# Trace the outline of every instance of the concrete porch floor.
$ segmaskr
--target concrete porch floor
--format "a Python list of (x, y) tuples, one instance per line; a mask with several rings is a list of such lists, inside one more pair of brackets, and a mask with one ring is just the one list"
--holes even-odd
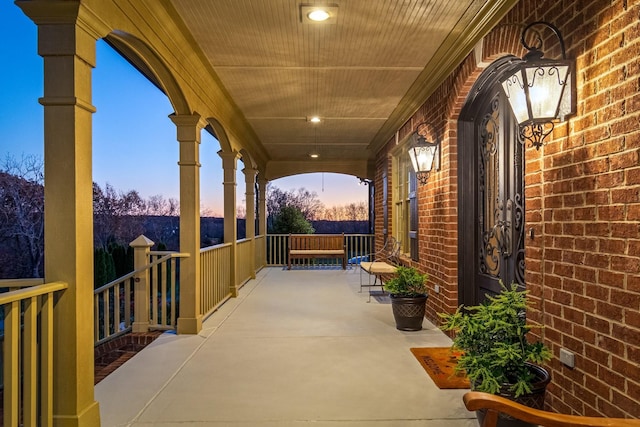
[(194, 336), (165, 333), (95, 387), (96, 398), (99, 402), (103, 427), (120, 426), (295, 426), (340, 427), (389, 426), (466, 427), (477, 426), (475, 415), (464, 408), (461, 397), (467, 390), (439, 390), (410, 352), (410, 347), (440, 347), (450, 345), (450, 339), (425, 319), (422, 332), (403, 332), (396, 330), (390, 304), (381, 303), (372, 298), (369, 304), (367, 290), (359, 293), (359, 271), (353, 267), (345, 271), (338, 269), (310, 269), (286, 271), (281, 268), (265, 268), (242, 288), (238, 298), (230, 300), (205, 321), (201, 333)]

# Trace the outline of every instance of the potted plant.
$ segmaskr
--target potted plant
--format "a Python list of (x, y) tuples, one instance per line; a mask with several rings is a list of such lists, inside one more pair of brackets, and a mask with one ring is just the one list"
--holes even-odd
[(394, 317), (397, 329), (405, 331), (414, 331), (421, 330), (425, 312), (427, 293), (426, 283), (428, 275), (419, 273), (414, 267), (409, 267), (399, 266), (396, 270), (395, 276), (384, 284), (384, 288), (390, 295)]
[[(535, 326), (527, 322), (525, 315), (528, 304), (526, 296), (528, 291), (519, 290), (515, 283), (508, 287), (501, 283), (502, 291), (498, 295), (488, 297), (485, 303), (471, 307), (459, 307), (454, 314), (441, 314), (442, 321), (441, 330), (453, 332), (453, 348), (463, 353), (458, 359), (457, 370), (466, 372), (473, 390), (496, 394), (538, 409), (543, 409), (545, 389), (550, 379), (549, 373), (539, 365), (551, 359), (552, 353), (541, 341), (527, 339), (527, 335)], [(500, 420), (498, 425), (511, 425), (512, 420)], [(477, 413), (482, 425), (484, 413)]]

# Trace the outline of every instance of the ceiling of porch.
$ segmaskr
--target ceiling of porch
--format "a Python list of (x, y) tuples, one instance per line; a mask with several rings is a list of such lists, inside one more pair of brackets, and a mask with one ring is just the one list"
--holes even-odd
[[(406, 0), (400, 1), (378, 0), (307, 0), (306, 3), (333, 4), (335, 15), (324, 23), (309, 23), (301, 9), (306, 0), (221, 0), (210, 1), (170, 0), (170, 4), (208, 61), (227, 92), (255, 133), (267, 156), (262, 161), (270, 179), (299, 172), (328, 171), (370, 175), (375, 154), (411, 116), (434, 89), (515, 2), (511, 0)], [(322, 119), (319, 124), (310, 123), (307, 118), (316, 115)], [(319, 158), (310, 158), (316, 152)]]

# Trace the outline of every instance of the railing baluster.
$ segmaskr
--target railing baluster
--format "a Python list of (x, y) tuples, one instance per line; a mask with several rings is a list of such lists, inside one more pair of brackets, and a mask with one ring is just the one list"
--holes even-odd
[(37, 424), (37, 321), (37, 312), (38, 298), (35, 296), (26, 300), (23, 316), (23, 353), (22, 357), (23, 373), (23, 391), (22, 395), (23, 419), (23, 425), (30, 426)]
[(109, 293), (109, 289), (107, 289), (103, 294), (103, 300), (104, 322), (104, 335), (105, 337), (110, 335), (111, 334), (110, 329), (111, 329), (110, 324), (111, 326), (110, 317), (110, 312)]
[(5, 313), (4, 324), (4, 364), (3, 368), (5, 376), (4, 379), (4, 426), (17, 426), (19, 417), (19, 391), (18, 387), (19, 383), (19, 363), (18, 356), (20, 327), (19, 323), (20, 313), (20, 301), (14, 301), (4, 306)]
[(40, 401), (41, 427), (53, 427), (53, 328), (53, 305), (54, 297), (53, 293), (49, 293), (42, 296), (41, 320), (40, 361), (40, 382), (41, 392)]
[(175, 327), (177, 323), (176, 320), (176, 310), (177, 306), (176, 293), (176, 285), (175, 287), (176, 279), (176, 267), (177, 263), (175, 258), (171, 258), (169, 262), (171, 266), (171, 294), (170, 292), (171, 298), (171, 325), (169, 326)]
[(158, 283), (159, 265), (155, 265), (151, 270), (152, 275), (151, 276), (151, 321), (152, 325), (158, 325), (158, 303), (157, 299), (158, 291)]
[(120, 330), (120, 286), (119, 284), (114, 287), (114, 304), (113, 302), (114, 308), (113, 306), (114, 314), (114, 333), (119, 332)]
[(99, 316), (100, 312), (99, 307), (99, 294), (94, 294), (94, 341), (97, 341), (96, 342), (100, 340), (100, 329)]
[(125, 324), (125, 328), (129, 328), (131, 325), (131, 279), (126, 279), (124, 282), (124, 310)]
[(160, 292), (161, 296), (160, 307), (159, 325), (164, 326), (168, 325), (167, 324), (167, 276), (169, 272), (167, 270), (165, 263), (162, 269), (160, 280), (160, 288), (161, 286)]

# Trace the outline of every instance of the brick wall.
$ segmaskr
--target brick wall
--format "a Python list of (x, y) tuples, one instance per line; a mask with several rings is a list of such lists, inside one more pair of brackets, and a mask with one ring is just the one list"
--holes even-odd
[[(533, 229), (534, 237), (526, 240), (526, 282), (536, 309), (529, 312), (529, 318), (545, 325), (541, 334), (556, 356), (549, 366), (552, 378), (547, 400), (549, 407), (560, 412), (613, 417), (640, 417), (640, 29), (640, 2), (631, 0), (579, 0), (547, 1), (525, 0), (520, 2), (484, 40), (483, 62), (489, 62), (508, 54), (522, 56), (524, 51), (519, 42), (520, 24), (544, 19), (560, 28), (565, 40), (568, 57), (576, 59), (578, 113), (567, 122), (556, 126), (552, 136), (541, 150), (526, 149), (525, 186), (527, 230)], [(437, 323), (437, 313), (454, 310), (458, 303), (457, 262), (457, 118), (473, 83), (482, 72), (471, 54), (399, 131), (404, 134), (424, 120), (444, 123), (442, 147), (442, 168), (430, 177), (428, 186), (419, 187), (420, 270), (430, 275), (430, 288), (427, 317)], [(393, 139), (379, 154), (377, 168), (388, 167), (390, 193), (391, 173), (388, 156), (395, 143)], [(571, 369), (561, 364), (557, 358), (562, 347), (576, 354), (576, 367)], [(381, 192), (376, 192), (376, 234), (381, 230)], [(549, 51), (545, 43), (546, 56), (558, 57), (558, 44)], [(376, 173), (376, 188), (381, 188), (381, 173)], [(440, 293), (434, 293), (435, 284), (440, 287)]]

